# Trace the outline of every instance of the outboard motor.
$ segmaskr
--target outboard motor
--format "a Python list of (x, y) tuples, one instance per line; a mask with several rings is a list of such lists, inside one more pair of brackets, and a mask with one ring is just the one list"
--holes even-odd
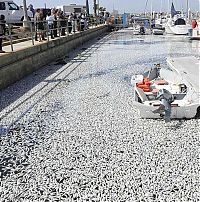
[(144, 26), (140, 26), (140, 30), (139, 33), (143, 35), (144, 33), (145, 35), (145, 30)]
[(162, 111), (164, 111), (164, 118), (165, 122), (170, 122), (171, 120), (171, 104), (174, 100), (174, 97), (168, 90), (164, 89), (160, 89), (157, 94), (157, 97), (155, 97), (161, 101), (161, 104), (159, 108), (153, 111), (153, 113), (158, 113), (162, 115)]
[(179, 84), (180, 92), (181, 93), (187, 93), (187, 86), (184, 84)]

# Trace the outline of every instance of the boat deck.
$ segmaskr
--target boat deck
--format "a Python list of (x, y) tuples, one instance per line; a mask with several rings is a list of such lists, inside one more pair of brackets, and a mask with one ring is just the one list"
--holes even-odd
[(191, 83), (195, 90), (195, 91), (199, 93), (200, 91), (200, 62), (196, 57), (190, 56), (192, 57), (188, 57), (172, 58), (168, 58), (167, 61), (171, 68), (175, 69), (177, 71), (182, 75), (183, 75), (185, 79)]

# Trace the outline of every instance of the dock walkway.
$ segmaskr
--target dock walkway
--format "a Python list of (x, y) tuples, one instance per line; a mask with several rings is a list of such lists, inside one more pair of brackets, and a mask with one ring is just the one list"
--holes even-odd
[[(55, 41), (60, 39), (61, 38), (65, 38), (69, 37), (73, 35), (77, 35), (77, 34), (81, 33), (81, 31), (77, 31), (74, 33), (70, 33), (72, 34), (66, 33), (66, 35), (64, 36), (59, 36), (53, 39), (52, 40), (50, 36), (45, 38), (47, 39), (46, 40), (41, 42), (37, 41), (32, 42), (32, 39), (28, 39), (23, 41), (17, 42), (16, 41), (18, 40), (14, 40), (13, 43), (13, 52), (10, 44), (8, 45), (3, 46), (3, 51), (4, 49), (5, 53), (0, 53), (0, 57), (5, 55), (6, 54), (16, 52), (20, 50), (42, 44), (47, 43), (50, 41)], [(103, 25), (98, 25), (95, 27), (101, 27), (105, 25)], [(88, 30), (94, 29), (92, 28), (94, 27), (89, 27), (89, 28)], [(87, 31), (86, 29), (85, 31)]]
[(25, 76), (44, 66), (65, 56), (70, 53), (74, 49), (80, 46), (84, 43), (89, 41), (107, 32), (107, 26), (103, 25), (99, 25), (94, 28), (89, 29), (82, 32), (77, 32), (73, 34), (68, 35), (59, 37), (58, 38), (41, 42), (36, 41), (34, 46), (32, 40), (26, 41), (19, 43), (14, 44), (13, 46), (14, 52), (9, 45), (2, 48), (7, 52), (0, 54), (0, 89), (6, 88), (8, 86), (21, 79)]

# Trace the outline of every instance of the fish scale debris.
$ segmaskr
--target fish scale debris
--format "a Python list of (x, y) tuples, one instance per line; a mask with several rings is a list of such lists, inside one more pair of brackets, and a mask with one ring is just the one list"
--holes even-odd
[[(31, 97), (29, 102), (21, 103), (28, 97), (42, 87), (42, 78), (51, 77), (48, 68), (54, 69), (53, 64), (28, 77), (2, 92), (5, 101), (14, 93), (18, 98), (6, 107), (1, 106), (0, 116), (5, 115), (12, 107), (22, 103), (22, 105), (11, 112), (1, 120), (0, 151), (0, 201), (68, 201), (109, 202), (113, 201), (122, 202), (142, 201), (146, 202), (157, 201), (164, 202), (179, 201), (196, 202), (200, 199), (199, 184), (199, 119), (183, 120), (174, 120), (168, 124), (162, 120), (140, 119), (137, 111), (133, 106), (133, 90), (130, 84), (131, 75), (137, 72), (142, 72), (152, 66), (156, 62), (166, 65), (165, 60), (168, 55), (182, 55), (197, 54), (192, 43), (186, 41), (181, 43), (177, 38), (171, 38), (155, 36), (133, 36), (128, 32), (116, 32), (82, 48), (81, 53), (74, 51), (75, 59), (79, 59), (90, 48), (91, 56), (87, 58), (73, 71), (66, 77), (65, 63), (58, 65), (64, 65), (62, 70), (55, 64), (56, 70), (52, 72), (53, 76), (64, 70), (55, 81), (60, 83), (54, 88), (55, 82), (50, 82), (38, 95), (43, 98), (38, 101), (37, 94)], [(23, 83), (30, 83), (33, 77), (39, 81), (32, 91), (23, 89)], [(10, 129), (7, 134), (6, 127), (25, 111), (27, 111)], [(132, 43), (121, 43), (121, 37), (132, 40)], [(41, 96), (52, 88), (53, 89), (43, 97)], [(27, 110), (30, 105), (37, 102), (33, 107)], [(26, 93), (21, 94), (20, 89)], [(73, 63), (70, 68), (77, 64)], [(71, 82), (65, 83), (66, 79)]]

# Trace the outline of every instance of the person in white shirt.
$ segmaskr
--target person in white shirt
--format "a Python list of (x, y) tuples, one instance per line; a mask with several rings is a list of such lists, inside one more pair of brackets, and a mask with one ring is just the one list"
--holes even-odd
[(68, 17), (68, 33), (71, 34), (72, 30), (72, 26), (73, 14), (71, 13)]
[(84, 15), (82, 13), (80, 22), (81, 24), (81, 31), (84, 31), (85, 29), (85, 23), (86, 19)]
[(53, 24), (54, 20), (54, 16), (50, 14), (52, 13), (48, 12), (46, 19), (48, 26), (49, 31), (51, 36), (51, 39), (54, 39), (53, 32), (53, 28), (54, 28)]

